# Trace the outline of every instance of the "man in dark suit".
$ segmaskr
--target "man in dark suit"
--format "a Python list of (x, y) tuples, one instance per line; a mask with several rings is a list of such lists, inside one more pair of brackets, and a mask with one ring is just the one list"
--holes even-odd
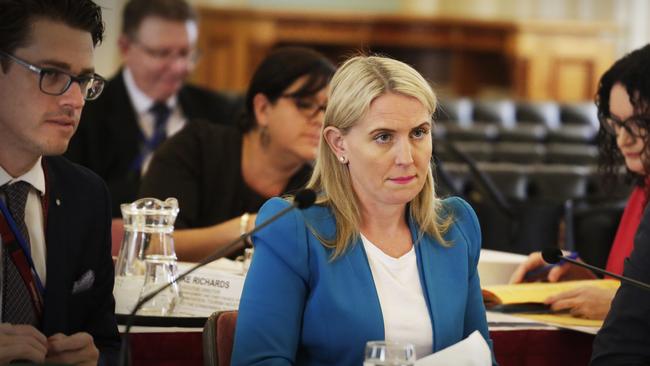
[(110, 80), (101, 98), (84, 109), (79, 130), (72, 140), (66, 156), (96, 172), (107, 182), (113, 201), (113, 216), (120, 217), (119, 204), (136, 200), (140, 178), (145, 172), (152, 153), (164, 139), (176, 133), (192, 120), (203, 119), (220, 123), (234, 123), (236, 108), (231, 100), (224, 96), (185, 84), (185, 80), (197, 61), (198, 53), (196, 48), (197, 30), (196, 15), (185, 0), (130, 0), (124, 8), (122, 33), (119, 39), (119, 47), (124, 63), (122, 70)]
[(96, 98), (102, 91), (104, 80), (93, 72), (94, 47), (101, 41), (103, 33), (101, 9), (90, 0), (0, 0), (0, 248), (0, 365), (18, 360), (83, 365), (112, 364), (116, 359), (119, 343), (112, 292), (114, 275), (110, 251), (110, 204), (108, 191), (100, 178), (90, 171), (57, 156), (63, 153), (76, 129), (84, 102)]

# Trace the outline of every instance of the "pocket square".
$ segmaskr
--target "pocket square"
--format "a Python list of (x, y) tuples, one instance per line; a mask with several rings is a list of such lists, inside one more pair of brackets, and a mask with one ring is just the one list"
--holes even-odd
[(88, 270), (74, 282), (72, 290), (72, 294), (76, 294), (85, 291), (89, 289), (94, 285), (95, 275), (93, 270)]

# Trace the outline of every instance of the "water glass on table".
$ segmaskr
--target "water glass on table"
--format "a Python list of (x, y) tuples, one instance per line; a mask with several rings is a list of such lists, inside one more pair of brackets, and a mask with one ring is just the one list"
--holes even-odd
[(364, 366), (414, 366), (416, 359), (415, 346), (410, 343), (394, 341), (370, 341), (366, 343)]

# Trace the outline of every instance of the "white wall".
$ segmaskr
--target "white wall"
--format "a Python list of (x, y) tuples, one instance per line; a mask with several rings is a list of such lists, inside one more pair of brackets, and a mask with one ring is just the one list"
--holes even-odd
[(95, 56), (95, 64), (96, 72), (104, 77), (108, 78), (116, 72), (120, 65), (120, 61), (119, 52), (117, 46), (117, 40), (120, 33), (121, 25), (121, 15), (125, 0), (94, 0), (102, 9), (102, 14), (105, 25), (105, 31), (104, 40), (100, 46), (96, 49)]

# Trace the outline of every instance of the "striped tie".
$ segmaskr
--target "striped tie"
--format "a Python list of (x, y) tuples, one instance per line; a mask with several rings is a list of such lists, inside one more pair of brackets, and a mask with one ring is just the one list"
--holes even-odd
[[(3, 245), (2, 250), (4, 277), (2, 321), (14, 324), (25, 324), (38, 325), (38, 318), (30, 296), (29, 291), (16, 266), (9, 256), (6, 245)], [(30, 245), (30, 240), (24, 218), (26, 202), (29, 191), (32, 186), (26, 182), (21, 181), (10, 185), (5, 185), (3, 190), (5, 194), (6, 204), (12, 216), (28, 245)]]

